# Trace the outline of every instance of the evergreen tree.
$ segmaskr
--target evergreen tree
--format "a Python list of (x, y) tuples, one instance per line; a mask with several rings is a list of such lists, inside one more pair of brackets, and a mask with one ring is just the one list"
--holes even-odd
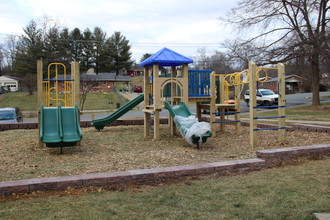
[(36, 73), (36, 68), (35, 59), (38, 57), (42, 57), (44, 49), (42, 39), (41, 32), (36, 23), (33, 19), (23, 30), (25, 35), (21, 36), (20, 40), (17, 47), (15, 62), (13, 64), (13, 70), (15, 74), (19, 76), (23, 76), (29, 73), (33, 74)]
[(71, 49), (72, 59), (75, 60), (82, 60), (83, 47), (82, 40), (83, 40), (83, 36), (79, 28), (74, 28), (70, 33)]
[(72, 60), (71, 51), (72, 43), (70, 40), (70, 32), (68, 28), (64, 28), (60, 33), (58, 44), (59, 49), (61, 54), (62, 61), (60, 61), (64, 63), (68, 63)]
[(93, 32), (94, 48), (95, 60), (94, 65), (96, 74), (98, 74), (100, 70), (102, 71), (104, 70), (105, 72), (106, 68), (106, 62), (107, 64), (106, 57), (105, 48), (106, 38), (106, 34), (101, 28), (97, 27), (95, 27)]
[(123, 70), (130, 68), (132, 65), (129, 41), (119, 32), (115, 32), (110, 38), (106, 38), (107, 34), (99, 27), (95, 27), (92, 32), (88, 27), (83, 33), (78, 27), (71, 30), (65, 27), (60, 26), (53, 22), (53, 20), (46, 17), (37, 21), (33, 20), (24, 28), (24, 34), (19, 39), (10, 57), (13, 61), (9, 64), (13, 66), (13, 71), (16, 75), (21, 76), (28, 74), (36, 75), (36, 58), (42, 57), (44, 61), (45, 69), (50, 62), (59, 62), (63, 63), (68, 67), (71, 60), (77, 60), (81, 61), (81, 72), (87, 71), (91, 67), (95, 68), (96, 72), (106, 72), (115, 71), (117, 76)]
[(131, 61), (131, 55), (132, 55), (130, 51), (131, 46), (129, 45), (129, 41), (119, 32), (115, 32), (107, 41), (106, 46), (109, 62), (109, 70), (116, 72), (116, 76), (118, 76), (120, 72), (120, 71), (131, 68), (133, 61)]
[(140, 62), (142, 62), (152, 56), (154, 54), (146, 53), (144, 54), (143, 55), (140, 60)]

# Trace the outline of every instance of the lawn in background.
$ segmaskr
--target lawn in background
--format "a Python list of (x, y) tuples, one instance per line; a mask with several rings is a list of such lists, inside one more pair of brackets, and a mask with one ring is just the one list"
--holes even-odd
[[(37, 94), (30, 95), (24, 92), (15, 92), (11, 93), (5, 94), (0, 95), (0, 107), (19, 107), (23, 111), (37, 111), (38, 107), (37, 102)], [(121, 103), (121, 101), (116, 93), (113, 92), (109, 93), (104, 92), (99, 94), (93, 93), (88, 94), (87, 98), (85, 103), (84, 110), (107, 110), (112, 111), (110, 110), (116, 109), (116, 103)]]
[[(323, 103), (319, 106), (307, 105), (298, 107), (286, 108), (286, 119), (288, 120), (292, 120), (313, 121), (330, 121), (330, 103)], [(277, 116), (278, 114), (278, 110), (276, 109), (272, 110), (268, 109), (262, 109), (262, 112), (257, 113), (258, 117), (266, 117)], [(241, 116), (245, 118), (249, 117), (248, 113)]]

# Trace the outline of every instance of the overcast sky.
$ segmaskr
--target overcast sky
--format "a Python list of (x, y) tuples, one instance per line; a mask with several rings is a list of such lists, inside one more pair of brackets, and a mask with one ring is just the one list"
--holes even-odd
[(100, 27), (110, 36), (116, 31), (120, 31), (130, 42), (132, 46), (133, 57), (138, 63), (143, 53), (154, 53), (164, 47), (167, 47), (189, 57), (196, 55), (198, 48), (205, 47), (207, 51), (221, 50), (220, 43), (229, 38), (236, 38), (235, 34), (228, 25), (224, 25), (219, 19), (220, 16), (225, 16), (227, 12), (236, 5), (237, 0), (122, 0), (42, 0), (0, 0), (0, 42), (9, 34), (23, 34), (22, 29), (33, 19), (38, 19), (44, 16), (49, 17), (57, 21), (71, 30), (76, 27), (80, 28), (82, 31), (87, 28), (92, 29), (97, 26)]

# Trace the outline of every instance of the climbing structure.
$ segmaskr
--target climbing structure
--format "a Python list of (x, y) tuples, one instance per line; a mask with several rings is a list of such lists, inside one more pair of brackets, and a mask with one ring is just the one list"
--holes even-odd
[[(286, 118), (285, 114), (286, 100), (285, 95), (286, 97), (285, 90), (285, 68), (284, 64), (280, 63), (279, 62), (276, 68), (257, 67), (254, 62), (249, 62), (249, 67), (248, 71), (249, 75), (249, 88), (250, 94), (249, 92), (250, 101), (249, 99), (250, 117), (250, 143), (251, 147), (256, 147), (258, 140), (257, 131), (264, 130), (278, 130), (278, 141), (283, 143), (285, 138), (285, 118)], [(278, 83), (277, 81), (278, 89), (278, 106), (272, 106), (272, 108), (277, 108), (278, 112), (278, 116), (260, 117), (256, 114), (258, 109), (270, 108), (267, 106), (257, 106), (256, 97), (257, 86), (258, 80), (260, 83), (260, 78), (259, 71), (265, 71), (269, 70), (271, 69), (277, 71), (278, 77)], [(278, 126), (271, 128), (257, 128), (257, 119), (277, 119)]]
[[(167, 48), (164, 48), (145, 60), (140, 65), (144, 67), (144, 100), (145, 106), (143, 110), (144, 112), (144, 136), (147, 137), (152, 135), (155, 140), (160, 140), (159, 127), (159, 115), (162, 109), (168, 108), (171, 113), (172, 117), (169, 119), (171, 134), (175, 134), (176, 130), (173, 119), (176, 116), (183, 116), (174, 114), (177, 113), (182, 113), (187, 111), (171, 111), (171, 109), (184, 108), (182, 104), (179, 106), (179, 102), (188, 103), (188, 64), (193, 62), (192, 60)], [(211, 137), (211, 132), (209, 132), (208, 137)], [(197, 138), (202, 140), (201, 135)], [(208, 138), (204, 137), (204, 142)], [(178, 123), (176, 123), (177, 127)]]
[(37, 61), (37, 69), (38, 105), (40, 106), (39, 113), (39, 134), (40, 146), (44, 143), (49, 147), (58, 147), (73, 146), (82, 140), (82, 134), (80, 128), (80, 116), (78, 108), (78, 105), (80, 101), (80, 86), (79, 63), (75, 61), (71, 65), (71, 75), (68, 75), (64, 64), (60, 63), (52, 63), (48, 65), (47, 74), (43, 74), (43, 64), (42, 59)]
[[(155, 140), (159, 140), (159, 114), (162, 109), (164, 109), (164, 102), (168, 101), (173, 105), (178, 104), (179, 101), (188, 102), (188, 64), (193, 62), (192, 60), (167, 48), (164, 48), (144, 61), (140, 65), (144, 67), (144, 110), (144, 133), (145, 137), (152, 135)], [(170, 67), (170, 73), (161, 73), (160, 68), (164, 67)], [(171, 133), (175, 134), (175, 128), (171, 120)], [(182, 69), (178, 71), (177, 67)]]

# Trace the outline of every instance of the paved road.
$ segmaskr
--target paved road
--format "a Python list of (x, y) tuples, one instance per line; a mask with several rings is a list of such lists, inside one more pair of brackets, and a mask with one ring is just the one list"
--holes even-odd
[[(312, 94), (310, 93), (303, 93), (299, 94), (294, 94), (288, 95), (286, 96), (287, 102), (288, 103), (286, 103), (288, 107), (292, 107), (302, 105), (310, 104), (312, 103), (312, 99), (311, 98)], [(143, 112), (141, 111), (129, 111), (122, 117), (143, 117)], [(330, 102), (330, 92), (321, 92), (320, 94), (321, 98), (321, 102)], [(249, 106), (248, 108), (246, 104), (242, 99), (241, 104), (241, 112), (249, 112)], [(91, 116), (91, 114), (86, 114), (82, 115), (81, 120), (90, 120)], [(161, 111), (160, 116), (163, 117), (168, 117), (168, 112), (166, 109)], [(103, 118), (107, 116), (109, 114), (95, 114), (95, 119)], [(194, 113), (196, 113), (196, 107), (191, 105), (190, 110)]]
[[(288, 95), (286, 96), (287, 102), (287, 107), (291, 107), (309, 104), (313, 103), (312, 102), (312, 94), (310, 93), (303, 93), (299, 94), (294, 94)], [(137, 117), (143, 117), (143, 112), (140, 110), (132, 110), (123, 115), (122, 118)], [(330, 102), (330, 92), (321, 92), (320, 94), (321, 98), (321, 102)], [(94, 118), (97, 119), (103, 118), (109, 115), (109, 113), (104, 113), (98, 112), (100, 113), (94, 113)], [(92, 114), (90, 113), (85, 113), (81, 116), (81, 120), (83, 121), (88, 120), (86, 121), (91, 120)], [(247, 112), (249, 112), (249, 109), (244, 101), (241, 101), (241, 111), (242, 113)], [(161, 111), (160, 116), (163, 117), (168, 117), (168, 111), (165, 109)], [(196, 113), (196, 107), (191, 105), (190, 110), (194, 113)], [(23, 121), (26, 122), (35, 122), (38, 120), (34, 119), (27, 119)]]
[[(288, 108), (293, 107), (304, 105), (312, 104), (312, 94), (310, 93), (303, 93), (299, 94), (291, 94), (286, 96), (286, 105)], [(323, 102), (330, 102), (330, 92), (321, 92), (320, 95), (321, 99), (320, 97), (321, 104)], [(241, 101), (241, 112), (249, 112), (249, 107), (247, 107), (247, 104), (243, 101)]]

